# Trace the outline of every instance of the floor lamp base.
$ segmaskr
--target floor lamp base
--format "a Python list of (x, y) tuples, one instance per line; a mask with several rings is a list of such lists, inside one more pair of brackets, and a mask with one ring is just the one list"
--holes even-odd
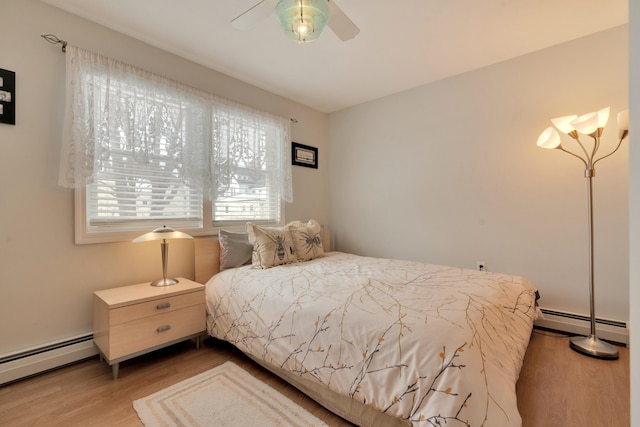
[(587, 337), (580, 336), (571, 338), (570, 343), (571, 348), (576, 351), (593, 357), (604, 359), (618, 359), (619, 353), (615, 347), (601, 340), (596, 335), (591, 335)]

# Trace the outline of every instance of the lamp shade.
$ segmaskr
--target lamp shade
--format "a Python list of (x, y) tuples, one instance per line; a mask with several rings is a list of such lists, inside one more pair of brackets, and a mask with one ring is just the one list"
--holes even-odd
[(625, 137), (628, 132), (629, 128), (629, 111), (627, 110), (623, 110), (618, 113), (617, 117), (617, 121), (619, 134), (619, 138), (621, 138)]
[(154, 229), (150, 232), (143, 234), (132, 241), (135, 243), (155, 240), (176, 239), (193, 239), (193, 237), (188, 234), (181, 232), (165, 226)]
[(557, 131), (553, 127), (549, 127), (543, 131), (539, 137), (537, 142), (537, 146), (543, 148), (550, 149), (554, 149), (559, 147), (561, 143), (560, 137)]
[(276, 6), (276, 15), (284, 31), (286, 36), (299, 42), (305, 42), (314, 40), (318, 38), (326, 25), (330, 15), (327, 0), (280, 0)]
[(586, 135), (591, 135), (600, 129), (604, 128), (608, 120), (610, 109), (611, 108), (607, 107), (595, 112), (589, 113), (578, 117), (570, 122), (570, 125), (574, 127), (579, 132)]
[(610, 107), (605, 107), (597, 112), (598, 118), (598, 127), (603, 129), (608, 121), (608, 120), (610, 113)]
[(569, 134), (575, 130), (571, 125), (571, 121), (575, 120), (577, 117), (577, 115), (572, 115), (566, 116), (551, 119), (552, 123), (556, 126), (557, 129), (566, 134)]
[(596, 112), (592, 113), (589, 113), (581, 116), (571, 122), (571, 125), (582, 134), (590, 135), (594, 133), (598, 128), (598, 116)]

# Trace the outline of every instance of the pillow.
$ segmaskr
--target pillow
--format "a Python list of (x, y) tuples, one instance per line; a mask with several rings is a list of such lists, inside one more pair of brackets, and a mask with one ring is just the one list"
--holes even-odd
[(249, 241), (248, 233), (244, 232), (235, 232), (221, 229), (218, 236), (220, 247), (220, 270), (239, 267), (243, 265), (250, 264), (252, 260), (253, 245)]
[(253, 243), (252, 264), (255, 267), (266, 269), (274, 266), (296, 262), (297, 260), (290, 232), (287, 227), (261, 227), (251, 223), (247, 223), (247, 230), (249, 234), (249, 241)]
[(307, 261), (324, 255), (324, 251), (320, 233), (321, 229), (320, 223), (313, 219), (307, 223), (303, 223), (299, 221), (296, 221), (286, 224), (291, 233), (293, 242), (295, 248), (296, 256), (299, 261)]

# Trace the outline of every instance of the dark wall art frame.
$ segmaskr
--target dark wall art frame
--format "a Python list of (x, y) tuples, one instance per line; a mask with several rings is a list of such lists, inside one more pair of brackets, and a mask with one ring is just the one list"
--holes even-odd
[(317, 148), (294, 142), (292, 142), (292, 165), (307, 167), (318, 169), (318, 150)]
[(15, 72), (10, 71), (8, 70), (0, 69), (0, 123), (15, 125)]

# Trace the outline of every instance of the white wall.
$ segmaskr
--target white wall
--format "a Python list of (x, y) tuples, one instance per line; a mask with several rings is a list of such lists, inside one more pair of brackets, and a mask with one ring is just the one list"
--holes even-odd
[(640, 427), (640, 365), (640, 307), (640, 144), (640, 88), (640, 52), (638, 48), (640, 44), (640, 2), (633, 0), (629, 0), (629, 27), (630, 95), (630, 157), (629, 162), (630, 166), (630, 293), (631, 343), (631, 403), (631, 426)]
[[(34, 0), (0, 0), (0, 68), (16, 71), (16, 126), (0, 124), (0, 216), (0, 356), (90, 332), (92, 328), (91, 299), (93, 290), (156, 279), (161, 273), (159, 248), (149, 245), (135, 245), (129, 242), (94, 245), (73, 245), (73, 191), (57, 187), (57, 179), (64, 104), (65, 57), (60, 48), (46, 43), (39, 35), (53, 33), (75, 45), (113, 57), (212, 93), (286, 117), (295, 117), (300, 122), (292, 126), (293, 140), (320, 148), (320, 170), (294, 167), (294, 203), (286, 206), (286, 220), (314, 217), (324, 224), (328, 219), (328, 186), (326, 154), (327, 124), (326, 115), (184, 60)], [(170, 244), (169, 275), (193, 277), (193, 242), (176, 240)]]
[[(330, 222), (335, 235), (335, 249), (369, 255), (404, 258), (475, 269), (476, 261), (486, 261), (489, 270), (526, 276), (541, 290), (543, 307), (585, 314), (589, 313), (586, 179), (582, 162), (562, 152), (538, 149), (535, 142), (552, 117), (589, 112), (610, 105), (614, 114), (628, 106), (628, 81), (627, 25), (331, 114), (329, 119), (330, 183)], [(627, 321), (629, 316), (628, 142), (616, 155), (599, 163), (594, 184), (596, 259), (596, 311), (598, 316)], [(603, 150), (617, 142), (615, 117), (605, 129)]]

